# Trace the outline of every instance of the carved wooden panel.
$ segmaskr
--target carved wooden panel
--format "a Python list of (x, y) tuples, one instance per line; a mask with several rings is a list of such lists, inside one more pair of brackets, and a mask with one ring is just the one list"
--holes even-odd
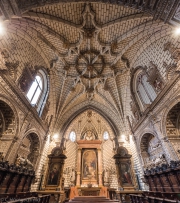
[(162, 192), (163, 192), (163, 186), (161, 182), (160, 177), (157, 175), (153, 177), (154, 182), (156, 186), (156, 190)]
[(168, 178), (172, 186), (174, 192), (179, 192), (179, 188), (180, 186), (178, 181), (177, 178), (176, 174), (173, 172), (172, 172), (168, 174)]
[(166, 192), (172, 192), (170, 184), (168, 179), (165, 174), (161, 174), (160, 177), (161, 181), (163, 185), (165, 193)]

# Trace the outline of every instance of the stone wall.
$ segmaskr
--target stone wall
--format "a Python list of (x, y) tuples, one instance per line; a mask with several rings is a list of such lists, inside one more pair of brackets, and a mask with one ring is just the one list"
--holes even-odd
[(77, 144), (68, 140), (66, 144), (66, 151), (65, 156), (66, 154), (67, 158), (65, 161), (63, 175), (64, 179), (65, 177), (64, 187), (69, 187), (71, 184), (70, 180), (72, 169), (76, 169), (74, 170), (77, 171)]
[(108, 169), (109, 171), (109, 184), (111, 188), (113, 188), (117, 189), (118, 187), (118, 183), (117, 179), (118, 180), (116, 168), (115, 161), (113, 158), (114, 154), (113, 145), (112, 141), (110, 139), (106, 141), (105, 140), (103, 144), (102, 145), (102, 154), (103, 166), (103, 170), (104, 170)]

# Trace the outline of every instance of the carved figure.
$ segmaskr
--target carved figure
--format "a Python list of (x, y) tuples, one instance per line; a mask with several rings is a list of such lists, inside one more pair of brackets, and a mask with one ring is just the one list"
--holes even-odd
[(36, 72), (37, 72), (36, 68), (29, 64), (28, 63), (25, 67), (19, 80), (19, 83), (20, 87), (24, 93), (27, 93), (31, 85), (35, 78)]
[(139, 114), (138, 109), (134, 101), (131, 101), (130, 104), (132, 113), (133, 113), (135, 119), (134, 122), (137, 122), (140, 118)]
[(108, 183), (109, 181), (109, 169), (107, 167), (104, 171), (104, 183)]
[(1, 49), (0, 52), (0, 69), (3, 70), (8, 70), (6, 66), (7, 59), (9, 58), (9, 53), (7, 49)]
[(149, 67), (147, 69), (148, 78), (148, 82), (154, 87), (157, 92), (161, 91), (164, 85), (164, 82), (160, 74), (156, 65), (151, 61), (149, 63)]
[(76, 175), (75, 174), (75, 170), (73, 168), (71, 174), (70, 178), (70, 182), (74, 185), (75, 183)]
[(17, 158), (15, 164), (18, 166), (25, 167), (29, 169), (33, 169), (33, 165), (29, 160), (24, 158), (25, 157), (17, 156)]
[(88, 130), (85, 135), (85, 140), (94, 140), (95, 138), (94, 134), (89, 130)]

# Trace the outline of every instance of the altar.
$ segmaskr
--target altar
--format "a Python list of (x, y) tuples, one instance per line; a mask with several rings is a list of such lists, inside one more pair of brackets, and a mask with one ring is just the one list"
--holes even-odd
[(77, 188), (79, 192), (79, 196), (99, 196), (100, 194), (101, 187), (94, 187), (90, 188), (84, 187), (79, 187)]
[(86, 187), (84, 188), (93, 187), (101, 187), (102, 185), (102, 162), (101, 149), (101, 145), (102, 141), (98, 140), (79, 140), (78, 142), (77, 140), (78, 147), (77, 166), (77, 173), (76, 186), (79, 187)]

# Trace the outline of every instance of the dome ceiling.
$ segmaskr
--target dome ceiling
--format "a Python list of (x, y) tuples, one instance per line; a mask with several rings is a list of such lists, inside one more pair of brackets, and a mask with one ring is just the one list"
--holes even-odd
[[(10, 61), (16, 62), (21, 61), (21, 57), (25, 57), (29, 63), (35, 66), (37, 62), (48, 70), (50, 79), (50, 90), (49, 99), (50, 105), (49, 116), (52, 115), (51, 130), (56, 131), (62, 127), (74, 114), (79, 112), (83, 109), (93, 108), (103, 112), (105, 117), (107, 116), (120, 132), (128, 130), (128, 123), (126, 117), (131, 114), (130, 109), (130, 69), (133, 67), (139, 56), (143, 51), (142, 47), (149, 46), (153, 39), (159, 40), (161, 35), (166, 36), (171, 30), (169, 25), (165, 24), (159, 20), (154, 21), (153, 16), (136, 9), (123, 6), (124, 5), (114, 5), (106, 3), (86, 3), (82, 2), (76, 3), (60, 3), (48, 4), (48, 1), (43, 4), (35, 4), (40, 1), (22, 1), (16, 1), (22, 13), (18, 16), (13, 16), (11, 20), (6, 22), (7, 36), (0, 41), (1, 45), (10, 51)], [(21, 75), (25, 62), (18, 65), (17, 76)], [(24, 43), (24, 49), (27, 48), (27, 56), (22, 52), (20, 44)], [(31, 50), (35, 55), (33, 60), (28, 59)], [(18, 55), (13, 55), (13, 51), (18, 51)], [(23, 6), (23, 2), (28, 7)], [(32, 51), (28, 46), (32, 47)]]

